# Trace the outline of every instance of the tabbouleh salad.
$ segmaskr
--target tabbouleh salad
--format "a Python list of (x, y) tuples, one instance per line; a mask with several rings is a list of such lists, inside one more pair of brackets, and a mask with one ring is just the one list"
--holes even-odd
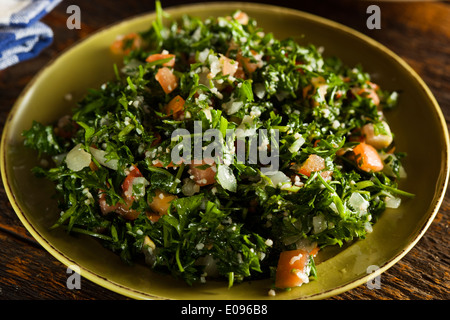
[[(396, 105), (399, 94), (382, 90), (360, 66), (348, 67), (336, 58), (325, 58), (315, 45), (300, 46), (291, 38), (280, 40), (258, 27), (257, 22), (240, 10), (227, 16), (203, 20), (187, 16), (166, 26), (163, 22), (167, 15), (156, 2), (157, 17), (147, 31), (120, 36), (110, 47), (114, 54), (123, 55), (124, 67), (113, 66), (117, 77), (98, 88), (90, 90), (70, 114), (49, 125), (33, 122), (32, 127), (23, 132), (25, 145), (36, 150), (41, 158), (49, 160), (52, 166), (32, 168), (34, 173), (55, 182), (61, 214), (52, 228), (62, 228), (73, 234), (84, 234), (96, 237), (128, 263), (143, 260), (156, 271), (166, 272), (191, 284), (223, 278), (228, 286), (250, 279), (273, 278), (273, 289), (287, 289), (299, 286), (317, 277), (314, 258), (320, 249), (364, 238), (386, 208), (398, 208), (402, 198), (413, 195), (398, 189), (398, 180), (406, 176), (400, 160), (406, 155), (395, 150), (394, 137), (383, 113)], [(173, 163), (170, 153), (179, 141), (171, 136), (176, 129), (192, 130), (193, 122), (201, 123), (201, 130), (216, 129), (223, 133), (231, 129), (244, 128), (247, 137), (265, 132), (278, 132), (277, 151), (278, 171), (265, 174), (261, 171), (265, 164), (238, 161), (229, 143), (221, 142), (228, 160)], [(269, 137), (262, 137), (266, 144), (258, 147), (269, 147)], [(203, 149), (209, 145), (203, 140)]]

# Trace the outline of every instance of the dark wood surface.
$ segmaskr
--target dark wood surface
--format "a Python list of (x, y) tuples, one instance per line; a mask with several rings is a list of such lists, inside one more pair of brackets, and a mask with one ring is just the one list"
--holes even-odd
[[(404, 59), (427, 83), (440, 105), (448, 123), (450, 119), (450, 2), (375, 2), (381, 8), (381, 29), (369, 30), (366, 25), (367, 16), (366, 9), (373, 2), (357, 1), (288, 1), (280, 0), (272, 3), (305, 11), (336, 21), (363, 32), (388, 47)], [(41, 247), (26, 230), (15, 214), (7, 198), (3, 186), (0, 186), (0, 300), (37, 299), (93, 300), (98, 299), (106, 300), (126, 298), (82, 278), (81, 290), (71, 290), (66, 287), (67, 274), (66, 268)], [(450, 286), (449, 223), (450, 195), (448, 192), (439, 211), (427, 232), (412, 250), (402, 259), (381, 276), (381, 288), (371, 290), (363, 285), (332, 298), (336, 300), (359, 300), (363, 299), (392, 300), (446, 300), (450, 298)], [(64, 1), (42, 20), (54, 30), (55, 36), (54, 43), (36, 58), (0, 71), (0, 126), (2, 130), (7, 116), (16, 99), (27, 84), (45, 64), (57, 56), (65, 49), (101, 28), (135, 15), (154, 10), (154, 1), (131, 0), (127, 1), (96, 0), (79, 0), (75, 1)], [(70, 4), (77, 4), (81, 10), (81, 29), (70, 30), (65, 26), (69, 15), (66, 11)], [(163, 1), (163, 7), (199, 1)]]

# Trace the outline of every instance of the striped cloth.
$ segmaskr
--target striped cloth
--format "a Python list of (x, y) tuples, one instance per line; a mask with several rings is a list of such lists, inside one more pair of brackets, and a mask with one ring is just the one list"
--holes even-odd
[(39, 21), (44, 16), (63, 0), (0, 0), (0, 70), (4, 69), (20, 62), (37, 56), (42, 50), (50, 45), (53, 39), (53, 32), (48, 26)]

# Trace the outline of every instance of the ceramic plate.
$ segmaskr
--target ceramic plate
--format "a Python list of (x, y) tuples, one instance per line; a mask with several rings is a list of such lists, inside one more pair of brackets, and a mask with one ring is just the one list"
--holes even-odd
[[(22, 146), (21, 132), (29, 128), (33, 120), (48, 123), (67, 113), (86, 92), (88, 88), (97, 87), (114, 76), (113, 63), (118, 61), (109, 51), (109, 46), (117, 35), (146, 30), (156, 16), (152, 13), (130, 19), (100, 31), (63, 53), (46, 67), (34, 78), (16, 101), (5, 126), (1, 144), (1, 172), (7, 194), (17, 215), (28, 230), (46, 250), (67, 266), (77, 265), (82, 276), (98, 284), (125, 296), (138, 299), (314, 299), (330, 297), (365, 283), (393, 265), (411, 249), (425, 232), (436, 215), (444, 195), (448, 179), (448, 136), (445, 121), (436, 100), (420, 77), (401, 59), (379, 43), (349, 28), (322, 18), (294, 10), (266, 5), (239, 3), (202, 4), (170, 8), (166, 10), (174, 18), (187, 14), (204, 18), (223, 15), (239, 8), (256, 19), (266, 32), (273, 32), (277, 38), (294, 37), (302, 44), (312, 43), (325, 49), (324, 56), (338, 56), (348, 65), (362, 64), (364, 68), (382, 88), (402, 92), (398, 108), (386, 114), (394, 133), (398, 149), (409, 153), (404, 164), (409, 177), (401, 182), (400, 188), (416, 194), (415, 199), (404, 201), (399, 209), (386, 211), (366, 239), (341, 249), (333, 248), (323, 250), (317, 258), (322, 261), (317, 265), (318, 280), (270, 298), (267, 293), (271, 286), (271, 280), (245, 282), (228, 289), (226, 282), (213, 282), (191, 287), (168, 276), (154, 273), (144, 265), (129, 266), (122, 263), (118, 256), (104, 248), (93, 238), (69, 236), (60, 230), (48, 231), (58, 214), (55, 203), (50, 197), (53, 193), (52, 184), (35, 178), (29, 170), (37, 164), (35, 154)], [(71, 102), (65, 99), (68, 93), (72, 96)]]

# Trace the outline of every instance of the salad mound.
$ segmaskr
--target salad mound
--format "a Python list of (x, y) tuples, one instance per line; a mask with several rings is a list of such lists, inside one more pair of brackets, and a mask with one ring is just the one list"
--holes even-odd
[(116, 77), (99, 88), (90, 90), (70, 114), (49, 125), (36, 122), (23, 133), (25, 145), (36, 150), (41, 158), (52, 165), (32, 168), (34, 173), (55, 182), (61, 213), (52, 228), (62, 228), (73, 234), (83, 234), (95, 237), (129, 264), (142, 260), (156, 271), (169, 273), (191, 284), (224, 278), (230, 286), (243, 280), (273, 278), (273, 288), (284, 289), (300, 286), (319, 276), (314, 260), (322, 248), (364, 238), (386, 208), (399, 208), (402, 198), (414, 196), (398, 188), (398, 180), (407, 176), (400, 161), (406, 155), (396, 150), (394, 136), (383, 113), (396, 106), (398, 94), (381, 89), (360, 66), (346, 66), (338, 58), (322, 56), (322, 49), (311, 45), (301, 46), (293, 38), (279, 39), (260, 28), (255, 20), (240, 10), (227, 16), (203, 20), (189, 16), (163, 24), (166, 15), (157, 1), (157, 18), (145, 32), (119, 36), (111, 46), (112, 53), (123, 56), (123, 67), (114, 66)]

